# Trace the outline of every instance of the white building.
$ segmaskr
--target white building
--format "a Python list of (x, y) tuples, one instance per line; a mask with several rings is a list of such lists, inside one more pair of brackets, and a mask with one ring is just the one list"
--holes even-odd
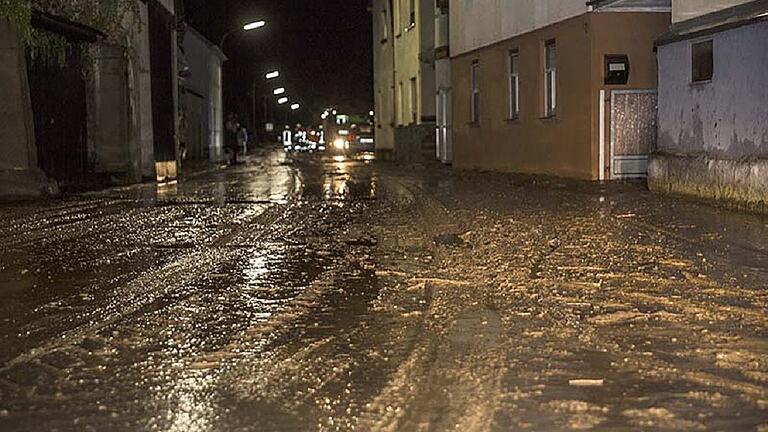
[(658, 151), (651, 163), (649, 184), (654, 191), (689, 195), (726, 201), (740, 207), (768, 212), (768, 1), (722, 0), (673, 0), (673, 22), (670, 33), (658, 41), (659, 80)]
[(410, 160), (427, 158), (434, 159), (435, 133), (435, 82), (434, 39), (435, 11), (434, 0), (374, 0), (371, 7), (374, 30), (374, 91), (376, 99), (377, 129), (377, 152), (388, 153), (401, 160)]

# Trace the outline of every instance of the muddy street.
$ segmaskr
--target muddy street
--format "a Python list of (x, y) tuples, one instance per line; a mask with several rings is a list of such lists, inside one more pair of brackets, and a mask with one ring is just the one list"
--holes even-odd
[(46, 202), (2, 205), (0, 216), (0, 430), (297, 431), (719, 430), (768, 432), (768, 219), (652, 195), (640, 184), (597, 184), (546, 178), (456, 171), (435, 164), (400, 166), (375, 161), (370, 154), (342, 157), (288, 154), (277, 148), (260, 151), (243, 165), (200, 172), (169, 186), (143, 185), (71, 196)]

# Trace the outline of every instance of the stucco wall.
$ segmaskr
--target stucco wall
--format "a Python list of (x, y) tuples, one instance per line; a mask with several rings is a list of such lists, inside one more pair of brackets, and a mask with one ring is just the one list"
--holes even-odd
[(87, 86), (88, 126), (88, 146), (89, 160), (93, 162), (95, 172), (110, 175), (119, 175), (122, 181), (133, 181), (140, 180), (138, 169), (138, 160), (132, 160), (131, 145), (135, 143), (130, 140), (131, 116), (129, 98), (127, 59), (125, 47), (114, 45), (99, 45), (94, 57), (93, 72)]
[[(392, 27), (390, 4), (390, 0), (375, 0), (373, 3), (372, 14), (374, 34), (373, 41), (375, 116), (376, 126), (376, 147), (378, 151), (390, 152), (394, 151), (394, 125), (395, 121), (394, 98), (394, 72), (393, 41), (394, 35)], [(383, 29), (385, 25), (388, 30), (386, 38)]]
[[(586, 14), (453, 58), (453, 107), (455, 166), (563, 176), (587, 179), (599, 179), (599, 89), (647, 89), (656, 87), (656, 61), (654, 53), (654, 40), (669, 29), (669, 13), (603, 12)], [(550, 39), (557, 40), (558, 64), (558, 109), (556, 118), (543, 118), (543, 75), (542, 62), (543, 42)], [(520, 118), (508, 120), (508, 86), (506, 76), (508, 69), (508, 51), (517, 48), (520, 56)], [(621, 86), (604, 86), (603, 81), (603, 59), (605, 54), (627, 54), (631, 63), (630, 82)], [(470, 72), (473, 59), (480, 62), (480, 121), (477, 125), (470, 124)]]
[[(400, 9), (400, 28), (394, 28), (394, 44), (395, 92), (396, 106), (400, 104), (397, 88), (401, 82), (403, 84), (404, 110), (400, 125), (411, 124), (410, 114), (412, 110), (410, 92), (411, 79), (416, 77), (417, 93), (417, 104), (415, 108), (417, 115), (417, 124), (425, 117), (434, 118), (435, 114), (434, 97), (434, 64), (431, 60), (434, 56), (434, 23), (433, 6), (431, 0), (418, 0), (416, 4), (416, 26), (412, 28), (407, 28), (408, 16), (407, 11)], [(402, 2), (403, 7), (408, 3)]]
[(190, 76), (183, 81), (186, 88), (203, 97), (204, 112), (203, 121), (203, 132), (205, 139), (204, 144), (208, 149), (210, 159), (214, 161), (219, 160), (223, 150), (223, 112), (221, 98), (221, 67), (223, 54), (201, 35), (195, 31), (190, 29), (185, 33), (184, 47), (186, 59), (190, 68)]
[(673, 22), (677, 22), (683, 21), (734, 6), (750, 2), (751, 0), (673, 0), (672, 4), (673, 14)]
[(711, 82), (692, 84), (690, 80), (691, 41), (683, 41), (659, 47), (660, 98), (659, 103), (659, 151), (680, 154), (698, 154), (705, 153), (715, 158), (734, 159), (753, 156), (768, 157), (768, 51), (765, 46), (768, 39), (768, 22), (761, 22), (714, 35), (714, 74)]
[[(592, 124), (593, 160), (595, 164), (592, 178), (599, 179), (599, 170), (603, 169), (605, 178), (610, 178), (610, 113), (611, 107), (610, 90), (637, 89), (657, 89), (657, 61), (654, 44), (655, 40), (668, 31), (670, 23), (670, 14), (657, 12), (653, 13), (621, 12), (605, 13), (589, 13), (590, 19), (592, 82), (591, 98), (592, 104)], [(628, 56), (630, 63), (630, 79), (626, 85), (604, 85), (604, 55), (623, 54)], [(601, 89), (606, 90), (605, 152), (605, 159), (601, 164), (599, 154), (599, 94)]]
[(450, 0), (450, 24), (451, 28), (450, 41), (452, 55), (459, 55), (548, 25), (557, 22), (582, 14), (587, 11), (586, 0)]
[(14, 27), (4, 20), (0, 20), (0, 117), (3, 125), (0, 129), (0, 170), (7, 169), (25, 169), (37, 166), (36, 151), (34, 144), (34, 135), (26, 74), (26, 64), (20, 40)]
[(132, 111), (133, 132), (130, 138), (136, 142), (132, 147), (138, 149), (141, 176), (145, 178), (155, 178), (154, 141), (151, 90), (150, 52), (148, 24), (148, 9), (145, 3), (139, 2), (138, 18), (143, 25), (137, 26), (131, 26), (132, 30), (130, 42), (133, 55), (127, 57), (131, 65), (129, 72), (129, 83)]
[[(591, 87), (589, 61), (590, 49), (588, 34), (585, 30), (588, 26), (588, 15), (584, 15), (454, 58), (452, 71), (453, 83), (454, 166), (462, 168), (477, 168), (572, 177), (588, 179), (592, 177), (590, 94)], [(558, 48), (558, 111), (556, 118), (543, 118), (543, 72), (541, 64), (543, 41), (555, 38)], [(518, 49), (520, 57), (520, 118), (515, 120), (508, 120), (507, 62), (509, 49)], [(470, 123), (471, 65), (473, 60), (478, 60), (480, 65), (480, 121), (475, 125)]]

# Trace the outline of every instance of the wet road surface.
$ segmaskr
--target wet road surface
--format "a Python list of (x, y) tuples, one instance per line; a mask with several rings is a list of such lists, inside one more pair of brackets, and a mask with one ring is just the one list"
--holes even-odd
[(327, 431), (687, 430), (768, 431), (768, 219), (650, 195), (638, 184), (603, 185), (498, 174), (460, 172), (437, 166), (399, 166), (376, 163), (368, 154), (346, 159), (308, 155), (290, 156), (270, 149), (241, 166), (207, 172), (167, 187), (148, 185), (81, 195), (45, 203), (7, 205), (0, 208), (0, 430)]

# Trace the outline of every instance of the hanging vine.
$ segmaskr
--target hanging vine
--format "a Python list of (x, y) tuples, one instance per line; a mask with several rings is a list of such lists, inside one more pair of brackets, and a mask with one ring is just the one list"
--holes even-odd
[(140, 25), (138, 18), (139, 14), (139, 0), (0, 0), (0, 19), (5, 19), (15, 24), (24, 42), (30, 49), (32, 56), (37, 57), (62, 59), (66, 57), (68, 45), (64, 37), (48, 32), (34, 29), (31, 24), (32, 11), (33, 9), (70, 20), (96, 29), (106, 34), (108, 43), (124, 45), (127, 32), (133, 26)]

